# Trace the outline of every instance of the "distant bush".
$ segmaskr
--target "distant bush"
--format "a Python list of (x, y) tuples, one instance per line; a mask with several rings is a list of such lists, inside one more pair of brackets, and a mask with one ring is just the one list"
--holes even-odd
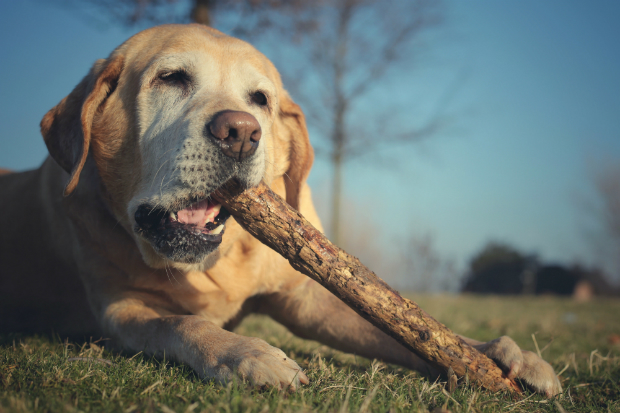
[(542, 264), (535, 255), (527, 255), (506, 244), (491, 242), (472, 258), (468, 272), (465, 276), (462, 288), (463, 292), (502, 294), (547, 294), (572, 295), (578, 285), (586, 285), (591, 293), (599, 295), (614, 295), (618, 293), (617, 289), (612, 288), (600, 271), (585, 268), (577, 265), (570, 267), (554, 264)]

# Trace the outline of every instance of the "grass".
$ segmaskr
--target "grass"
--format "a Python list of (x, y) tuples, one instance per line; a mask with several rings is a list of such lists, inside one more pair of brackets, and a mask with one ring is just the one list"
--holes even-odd
[[(620, 335), (620, 300), (597, 299), (589, 303), (576, 303), (567, 299), (556, 298), (449, 296), (413, 296), (412, 298), (431, 314), (459, 333), (485, 340), (505, 334), (512, 336), (522, 348), (537, 351), (535, 346), (560, 374), (565, 393), (560, 398), (549, 400), (530, 394), (523, 398), (502, 394), (491, 394), (463, 383), (450, 395), (441, 382), (431, 382), (408, 370), (332, 350), (315, 342), (298, 339), (281, 326), (267, 318), (256, 316), (248, 317), (236, 331), (241, 334), (258, 336), (281, 348), (306, 370), (312, 383), (293, 394), (273, 390), (256, 390), (238, 382), (221, 385), (200, 380), (188, 367), (140, 355), (131, 356), (107, 352), (97, 341), (75, 343), (30, 336), (0, 336), (0, 412), (60, 411), (111, 412), (313, 412), (415, 412), (440, 411), (442, 407), (455, 412), (620, 412), (620, 344), (614, 343), (614, 335)], [(102, 359), (112, 363), (78, 360), (74, 358)]]

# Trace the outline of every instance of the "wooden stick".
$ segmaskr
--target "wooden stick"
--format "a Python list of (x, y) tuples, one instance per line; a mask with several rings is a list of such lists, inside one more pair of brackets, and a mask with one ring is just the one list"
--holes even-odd
[(294, 268), (321, 284), (360, 315), (423, 359), (446, 373), (450, 367), (459, 378), (468, 377), (470, 382), (492, 391), (507, 391), (521, 393), (521, 389), (517, 383), (505, 377), (493, 361), (466, 343), (452, 332), (421, 309), (416, 303), (401, 296), (355, 258), (333, 244), (298, 212), (262, 183), (258, 186), (244, 191), (236, 181), (231, 180), (214, 195), (234, 217), (238, 223), (259, 240), (286, 258)]

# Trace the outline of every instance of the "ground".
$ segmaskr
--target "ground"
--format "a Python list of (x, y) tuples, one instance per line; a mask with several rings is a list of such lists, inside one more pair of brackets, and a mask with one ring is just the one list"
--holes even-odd
[[(199, 380), (189, 368), (142, 355), (121, 355), (108, 352), (101, 347), (105, 341), (65, 342), (57, 338), (9, 335), (0, 337), (0, 412), (50, 411), (123, 412), (279, 412), (413, 412), (442, 411), (442, 407), (452, 412), (620, 412), (620, 300), (598, 298), (588, 303), (577, 303), (569, 299), (549, 297), (425, 296), (410, 296), (436, 318), (458, 333), (483, 340), (491, 339), (505, 334), (512, 336), (522, 348), (539, 352), (558, 371), (564, 390), (562, 397), (550, 400), (531, 394), (521, 397), (488, 393), (461, 383), (451, 395), (442, 382), (431, 382), (408, 370), (334, 351), (316, 342), (298, 339), (281, 326), (267, 318), (255, 316), (246, 319), (236, 331), (241, 334), (258, 336), (281, 348), (306, 370), (311, 384), (292, 394), (271, 389), (253, 389), (240, 382), (225, 385)], [(86, 361), (75, 358), (96, 358), (104, 361)]]

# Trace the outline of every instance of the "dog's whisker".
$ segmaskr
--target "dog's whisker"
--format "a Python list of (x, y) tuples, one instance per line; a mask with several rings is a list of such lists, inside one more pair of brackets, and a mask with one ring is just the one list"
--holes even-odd
[(112, 229), (116, 229), (117, 227), (120, 223), (120, 219), (117, 219), (115, 224)]
[(153, 180), (152, 178), (150, 187), (152, 187), (153, 183), (154, 183), (157, 176), (162, 167), (168, 162), (169, 162), (169, 159), (168, 159), (160, 165), (160, 166), (153, 177)]
[(173, 147), (171, 148), (163, 153), (163, 154), (160, 155), (157, 160), (159, 161), (164, 156), (175, 149), (177, 148)]
[(164, 177), (163, 175), (162, 180), (160, 184), (160, 197), (163, 198), (163, 192), (162, 194), (163, 186), (163, 181), (165, 180), (166, 174), (164, 174)]
[(170, 178), (165, 184), (164, 186), (167, 186), (171, 181), (172, 183), (172, 180), (176, 178), (174, 175), (174, 173)]
[[(165, 260), (164, 263), (166, 275), (168, 276), (168, 279), (171, 285), (173, 285), (172, 280), (173, 278), (180, 287), (181, 285), (182, 284), (178, 281), (174, 275), (173, 271), (173, 267), (170, 266), (168, 260)], [(171, 276), (172, 278), (172, 279), (170, 278)]]
[(164, 262), (164, 267), (165, 273), (167, 277), (170, 284), (173, 285), (172, 282), (172, 281), (168, 272), (168, 264), (166, 259)]

